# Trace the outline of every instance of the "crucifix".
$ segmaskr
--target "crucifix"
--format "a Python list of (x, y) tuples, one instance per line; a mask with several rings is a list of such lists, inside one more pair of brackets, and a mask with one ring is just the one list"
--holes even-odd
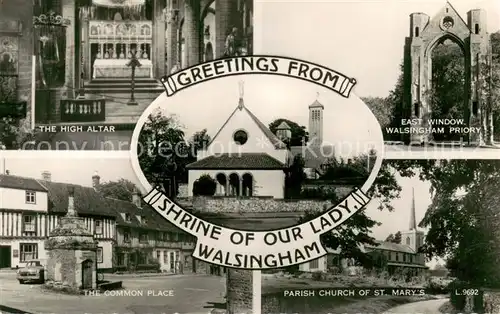
[(136, 67), (140, 67), (142, 65), (141, 64), (137, 58), (135, 49), (131, 52), (131, 57), (130, 61), (126, 64), (131, 68), (131, 94), (130, 99), (127, 104), (128, 105), (138, 105), (137, 100), (136, 102), (134, 94), (135, 84), (135, 71)]
[(238, 107), (240, 110), (243, 109), (244, 105), (243, 99), (244, 93), (244, 81), (239, 81), (239, 91), (240, 95), (239, 99), (239, 103)]

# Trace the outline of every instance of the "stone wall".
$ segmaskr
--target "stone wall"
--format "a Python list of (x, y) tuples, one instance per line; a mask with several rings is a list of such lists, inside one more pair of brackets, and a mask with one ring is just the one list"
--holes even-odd
[(227, 295), (227, 314), (248, 314), (253, 313), (252, 309), (253, 305), (253, 272), (248, 270), (228, 269), (226, 277), (227, 279), (226, 283)]
[(293, 201), (283, 200), (279, 200), (271, 198), (243, 198), (221, 197), (196, 197), (191, 200), (184, 199), (180, 199), (180, 204), (185, 205), (191, 203), (195, 210), (202, 212), (219, 213), (248, 213), (271, 212), (302, 212), (310, 210), (315, 211), (322, 211), (332, 206), (331, 201), (307, 200), (299, 200)]
[(55, 249), (57, 250), (52, 250), (47, 253), (48, 256), (46, 268), (46, 279), (49, 281), (60, 282), (66, 285), (78, 288), (78, 287), (75, 281), (77, 268), (76, 267), (77, 259), (74, 250)]

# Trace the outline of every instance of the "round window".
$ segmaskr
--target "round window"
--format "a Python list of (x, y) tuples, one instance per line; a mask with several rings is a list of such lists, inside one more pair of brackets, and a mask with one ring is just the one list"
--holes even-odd
[(452, 17), (448, 16), (446, 16), (442, 21), (441, 25), (444, 30), (447, 30), (453, 27), (454, 25), (454, 21)]
[(244, 145), (247, 141), (248, 140), (248, 136), (247, 132), (246, 132), (242, 130), (239, 130), (235, 132), (233, 136), (233, 140), (238, 144), (240, 145)]

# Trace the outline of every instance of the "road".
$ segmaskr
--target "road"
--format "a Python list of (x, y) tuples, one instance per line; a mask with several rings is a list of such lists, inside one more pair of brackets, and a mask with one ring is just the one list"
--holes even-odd
[(225, 277), (202, 275), (178, 275), (147, 277), (134, 277), (123, 275), (106, 275), (105, 279), (113, 281), (118, 280), (123, 281), (123, 290), (108, 291), (99, 295), (76, 296), (43, 291), (41, 285), (30, 284), (20, 285), (16, 279), (14, 272), (0, 272), (0, 313), (4, 314), (19, 313), (58, 313), (79, 314), (86, 313), (91, 314), (104, 313), (109, 314), (113, 313), (126, 314), (168, 314), (179, 313), (206, 314), (217, 308), (224, 308), (225, 282)]
[(409, 313), (428, 314), (433, 314), (440, 313), (439, 308), (449, 300), (445, 298), (441, 298), (443, 299), (438, 299), (425, 301), (415, 302), (395, 307), (384, 313), (385, 314)]

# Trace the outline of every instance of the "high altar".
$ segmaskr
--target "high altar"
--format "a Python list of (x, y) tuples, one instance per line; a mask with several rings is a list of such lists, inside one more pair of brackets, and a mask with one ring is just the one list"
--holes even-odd
[(88, 20), (87, 32), (83, 32), (82, 43), (89, 43), (84, 46), (87, 51), (86, 55), (90, 57), (90, 69), (92, 79), (107, 78), (129, 78), (132, 73), (128, 63), (134, 54), (141, 64), (135, 71), (135, 78), (153, 78), (153, 65), (151, 59), (153, 38), (151, 9), (145, 5), (145, 0), (92, 0), (93, 5), (86, 8), (81, 8), (80, 15)]

